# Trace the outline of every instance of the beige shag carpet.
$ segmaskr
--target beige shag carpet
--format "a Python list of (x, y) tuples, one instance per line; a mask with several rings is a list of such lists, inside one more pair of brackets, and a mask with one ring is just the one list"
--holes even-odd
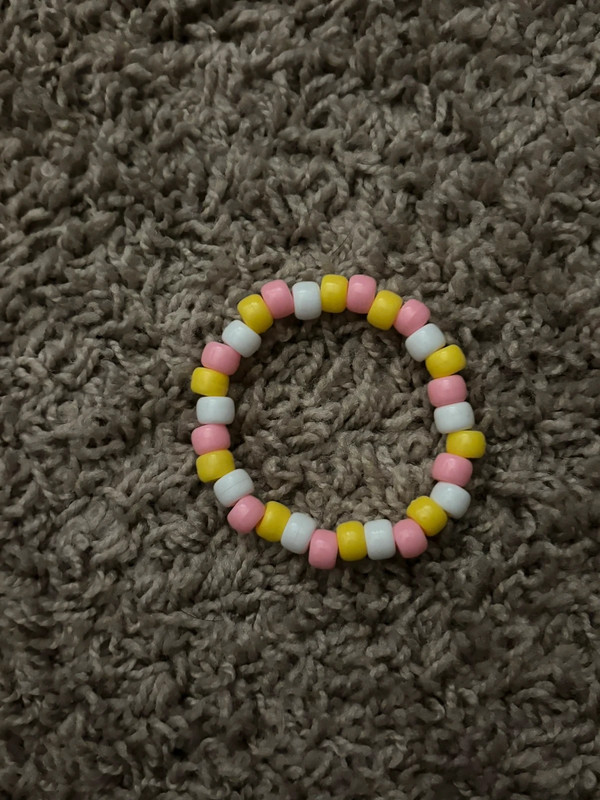
[[(0, 517), (0, 797), (4, 800), (329, 800), (593, 800), (600, 795), (600, 532), (600, 69), (600, 9), (594, 0), (525, 2), (302, 0), (288, 2), (12, 0), (3, 4), (0, 19)], [(425, 299), (443, 330), (468, 353), (467, 379), (478, 425), (488, 435), (489, 454), (476, 465), (472, 508), (464, 519), (446, 528), (419, 560), (347, 565), (321, 575), (279, 546), (231, 532), (208, 487), (198, 484), (189, 439), (195, 417), (189, 379), (205, 341), (219, 336), (240, 298), (271, 278), (313, 279), (330, 268), (348, 276), (364, 271), (403, 295)], [(235, 459), (249, 470), (260, 495), (313, 514), (325, 528), (351, 516), (401, 518), (410, 499), (429, 487), (431, 458), (442, 446), (425, 396), (426, 370), (409, 361), (399, 335), (377, 332), (350, 314), (302, 325), (285, 321), (265, 335), (262, 350), (242, 367), (231, 391), (239, 410), (232, 431)]]

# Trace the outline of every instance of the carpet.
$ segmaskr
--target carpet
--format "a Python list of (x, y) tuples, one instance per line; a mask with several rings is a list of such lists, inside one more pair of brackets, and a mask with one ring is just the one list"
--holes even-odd
[[(393, 2), (386, 0), (71, 2), (4, 3), (0, 31), (0, 208), (1, 554), (0, 797), (14, 800), (104, 798), (169, 800), (379, 798), (403, 800), (598, 798), (600, 790), (600, 597), (600, 368), (599, 11), (596, 2)], [(428, 303), (434, 319), (467, 353), (469, 396), (490, 447), (475, 469), (470, 512), (434, 539), (421, 559), (342, 565), (322, 574), (276, 544), (234, 534), (212, 495), (196, 478), (191, 446), (195, 400), (188, 383), (205, 341), (218, 338), (241, 298), (272, 278), (315, 280), (325, 271), (371, 274), (383, 286)], [(232, 433), (235, 461), (248, 469), (261, 496), (313, 514), (325, 528), (349, 518), (403, 517), (408, 501), (430, 487), (430, 459), (443, 448), (426, 397), (427, 370), (411, 362), (397, 333), (376, 331), (345, 312), (305, 324), (283, 320), (264, 335), (261, 351), (242, 366), (231, 388), (238, 412)]]

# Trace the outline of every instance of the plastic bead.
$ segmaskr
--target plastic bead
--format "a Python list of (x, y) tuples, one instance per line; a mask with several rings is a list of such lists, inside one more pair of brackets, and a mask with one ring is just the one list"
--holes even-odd
[(405, 558), (414, 558), (422, 554), (427, 549), (428, 545), (427, 538), (422, 528), (413, 519), (403, 519), (394, 525), (393, 529), (393, 533), (396, 545), (401, 556)]
[(436, 408), (434, 412), (434, 421), (438, 431), (443, 434), (470, 429), (474, 424), (474, 414), (472, 406), (467, 402), (462, 402), (443, 406)]
[(346, 307), (346, 303), (348, 287), (348, 280), (344, 277), (339, 275), (329, 274), (322, 277), (320, 290), (322, 311), (332, 313), (340, 313), (344, 311)]
[(216, 481), (213, 488), (218, 502), (227, 507), (233, 506), (239, 500), (243, 497), (250, 494), (254, 491), (254, 486), (250, 475), (243, 469), (234, 469)]
[(274, 319), (281, 319), (294, 313), (294, 302), (292, 294), (286, 283), (282, 280), (273, 280), (263, 285), (261, 289), (261, 294), (271, 314)]
[(225, 425), (211, 424), (207, 424), (195, 428), (191, 436), (192, 445), (197, 455), (201, 455), (216, 450), (227, 450), (230, 446), (230, 435), (228, 430)]
[(416, 299), (411, 299), (404, 304), (396, 316), (394, 323), (394, 328), (401, 334), (407, 337), (426, 324), (430, 317), (430, 312), (426, 305)]
[(346, 561), (355, 561), (365, 558), (367, 554), (367, 548), (363, 524), (354, 520), (340, 524), (337, 528), (337, 538), (340, 557)]
[(318, 318), (322, 312), (320, 287), (315, 281), (302, 281), (297, 283), (292, 287), (292, 291), (294, 302), (294, 312), (296, 317), (300, 320), (310, 320)]
[(193, 372), (191, 380), (191, 389), (193, 393), (210, 396), (226, 396), (229, 386), (229, 378), (224, 374), (215, 370), (203, 367), (198, 367)]
[(200, 397), (196, 404), (196, 413), (198, 421), (203, 424), (229, 424), (233, 421), (235, 414), (235, 408), (233, 400), (229, 397)]
[(199, 479), (203, 482), (217, 481), (217, 480), (235, 469), (233, 456), (229, 450), (217, 450), (202, 455), (197, 458), (196, 463), (197, 472)]
[(352, 276), (349, 280), (346, 303), (347, 309), (354, 313), (367, 314), (375, 298), (376, 292), (376, 280), (369, 276), (360, 274)]
[(416, 331), (407, 338), (405, 342), (406, 348), (412, 358), (419, 362), (423, 361), (434, 352), (445, 345), (445, 336), (438, 326), (432, 323), (428, 323)]
[(291, 515), (290, 511), (287, 507), (280, 503), (275, 501), (270, 501), (266, 504), (264, 514), (261, 520), (256, 526), (256, 533), (262, 538), (268, 541), (275, 542), (281, 541), (280, 540), (286, 525)]
[(450, 376), (462, 370), (466, 365), (466, 358), (461, 348), (454, 344), (442, 348), (431, 354), (426, 360), (426, 367), (431, 375), (434, 379)]
[(377, 294), (371, 306), (367, 315), (367, 321), (375, 327), (382, 330), (387, 330), (391, 328), (403, 303), (402, 298), (396, 293), (386, 290), (381, 290)]
[(283, 531), (281, 538), (281, 545), (286, 549), (294, 553), (301, 554), (307, 552), (312, 535), (316, 528), (317, 523), (314, 519), (305, 513), (296, 512), (292, 513)]
[(390, 558), (396, 554), (396, 547), (391, 523), (385, 519), (379, 519), (365, 523), (364, 530), (368, 556), (374, 560), (378, 560)]
[(308, 558), (310, 565), (318, 569), (332, 569), (336, 563), (338, 551), (337, 537), (334, 531), (323, 529), (316, 529), (313, 534), (310, 541)]
[(225, 327), (222, 334), (223, 341), (239, 353), (243, 357), (250, 357), (259, 349), (261, 342), (261, 337), (241, 320), (234, 320)]
[(435, 480), (463, 487), (468, 483), (472, 475), (473, 469), (472, 463), (466, 458), (448, 453), (441, 453), (436, 458), (432, 466), (431, 475)]
[(247, 534), (259, 523), (264, 514), (265, 508), (263, 503), (255, 497), (250, 494), (238, 500), (228, 514), (227, 520), (231, 527), (240, 534)]
[(452, 375), (447, 377), (439, 378), (433, 380), (428, 383), (427, 390), (430, 401), (436, 407), (453, 404), (459, 402), (463, 402), (467, 396), (467, 386), (462, 376), (456, 375)]
[(263, 298), (258, 294), (252, 294), (242, 299), (237, 306), (238, 311), (244, 323), (250, 327), (255, 333), (259, 334), (263, 333), (271, 327), (273, 323), (273, 318), (269, 309)]
[(479, 431), (469, 430), (465, 430), (449, 434), (446, 441), (446, 452), (456, 455), (471, 459), (481, 458), (485, 453), (486, 447), (486, 442), (484, 434)]
[(422, 528), (426, 535), (431, 536), (435, 535), (443, 529), (447, 522), (447, 515), (442, 507), (429, 497), (421, 496), (410, 503), (407, 510), (407, 516), (418, 524)]
[(209, 342), (204, 348), (201, 355), (201, 362), (203, 366), (217, 371), (227, 375), (232, 375), (240, 365), (241, 355), (228, 345), (221, 342)]
[(445, 482), (439, 482), (433, 488), (430, 494), (431, 499), (440, 505), (449, 516), (457, 519), (463, 517), (470, 505), (471, 497), (468, 491), (457, 485)]

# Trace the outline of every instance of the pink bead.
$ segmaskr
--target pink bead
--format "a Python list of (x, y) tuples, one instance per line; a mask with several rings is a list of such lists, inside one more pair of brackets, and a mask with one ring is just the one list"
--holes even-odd
[(318, 529), (313, 532), (310, 542), (308, 559), (311, 566), (320, 569), (331, 569), (335, 566), (338, 552), (338, 546), (336, 533), (330, 530)]
[(212, 369), (227, 375), (232, 375), (239, 367), (241, 355), (228, 345), (220, 342), (211, 342), (205, 345), (201, 355), (201, 362), (204, 367)]
[(472, 463), (466, 458), (448, 453), (441, 453), (436, 458), (432, 466), (431, 474), (435, 480), (450, 483), (458, 486), (463, 487), (468, 483), (472, 475), (473, 469)]
[(251, 495), (246, 495), (236, 502), (228, 514), (227, 518), (229, 525), (240, 534), (247, 534), (257, 525), (262, 518), (265, 512), (265, 508), (263, 503), (255, 497)]
[(411, 519), (404, 519), (395, 524), (393, 528), (393, 533), (397, 548), (402, 557), (407, 558), (414, 558), (422, 554), (428, 547), (427, 537), (419, 525)]
[(376, 283), (375, 279), (366, 275), (361, 274), (352, 276), (349, 280), (347, 295), (347, 308), (350, 312), (367, 314), (372, 304), (376, 294)]
[(427, 388), (429, 399), (433, 406), (438, 407), (448, 405), (465, 401), (467, 394), (467, 386), (462, 376), (456, 374), (451, 376), (434, 379), (429, 382)]
[(294, 303), (292, 294), (286, 283), (282, 280), (273, 280), (263, 285), (261, 289), (261, 294), (273, 318), (278, 319), (291, 315), (294, 311)]
[(197, 455), (201, 455), (218, 450), (227, 450), (230, 445), (230, 435), (226, 426), (221, 424), (205, 424), (194, 429), (191, 436), (192, 445)]
[(404, 304), (399, 311), (394, 322), (394, 327), (398, 332), (407, 337), (425, 325), (428, 321), (430, 317), (430, 311), (423, 303), (414, 299), (410, 299)]

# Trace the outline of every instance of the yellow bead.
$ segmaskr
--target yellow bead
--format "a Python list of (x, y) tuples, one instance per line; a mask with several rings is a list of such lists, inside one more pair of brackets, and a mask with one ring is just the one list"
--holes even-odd
[(363, 526), (360, 522), (354, 521), (350, 521), (340, 524), (337, 528), (337, 536), (339, 552), (341, 558), (346, 561), (355, 561), (365, 558), (367, 554), (366, 540)]
[(429, 497), (421, 496), (410, 503), (407, 510), (407, 516), (416, 522), (428, 536), (433, 536), (440, 532), (446, 524), (448, 518), (446, 513), (442, 507)]
[(194, 393), (209, 396), (226, 396), (229, 386), (229, 379), (227, 375), (212, 369), (203, 367), (199, 367), (194, 370), (191, 380), (191, 389)]
[(452, 375), (463, 369), (466, 365), (466, 358), (461, 348), (456, 345), (449, 345), (436, 351), (426, 359), (426, 366), (431, 376), (435, 379)]
[(216, 450), (202, 455), (197, 458), (196, 463), (197, 472), (199, 479), (203, 482), (209, 482), (217, 480), (235, 469), (233, 456), (229, 450)]
[(479, 458), (484, 455), (486, 448), (486, 439), (482, 432), (474, 430), (456, 431), (447, 435), (446, 448), (447, 452), (456, 455), (471, 459)]
[(244, 323), (259, 335), (263, 333), (273, 325), (273, 318), (265, 302), (261, 296), (257, 294), (253, 294), (246, 297), (239, 302), (237, 306), (238, 311)]
[(255, 528), (257, 534), (267, 541), (274, 542), (280, 541), (282, 536), (283, 531), (291, 515), (290, 510), (284, 505), (275, 501), (270, 501), (266, 503), (264, 515)]
[(345, 310), (348, 287), (348, 279), (342, 276), (333, 274), (327, 274), (322, 278), (320, 290), (321, 296), (322, 311), (332, 313), (340, 313)]
[(378, 329), (387, 330), (391, 328), (400, 309), (403, 303), (402, 298), (395, 293), (387, 290), (381, 290), (377, 294), (371, 306), (367, 315), (368, 322)]

